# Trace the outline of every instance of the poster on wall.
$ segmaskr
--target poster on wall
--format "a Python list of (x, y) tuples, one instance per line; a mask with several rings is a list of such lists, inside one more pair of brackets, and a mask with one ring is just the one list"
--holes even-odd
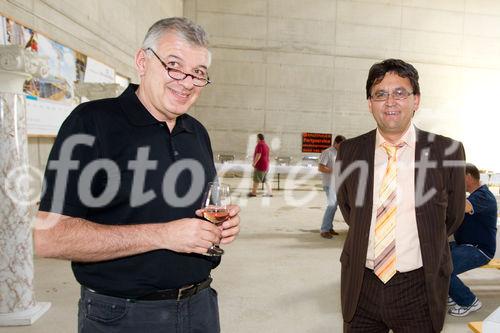
[(84, 83), (115, 83), (115, 71), (110, 67), (88, 56), (87, 59), (84, 76)]
[(85, 73), (87, 60), (87, 56), (77, 51), (75, 51), (76, 69), (76, 81), (79, 82), (83, 82)]
[(25, 82), (24, 92), (29, 95), (45, 99), (52, 101), (63, 102), (70, 104), (74, 104), (74, 83), (76, 80), (76, 59), (74, 51), (62, 45), (52, 41), (41, 35), (35, 34), (32, 39), (36, 42), (36, 50), (32, 46), (32, 50), (48, 59), (49, 67), (49, 72), (47, 76), (43, 78), (39, 77), (35, 77)]
[[(33, 77), (24, 83), (23, 91), (26, 95), (28, 136), (55, 136), (64, 120), (79, 102), (75, 94), (75, 84), (80, 82), (93, 83), (115, 83), (116, 77), (114, 69), (81, 53), (56, 42), (20, 24), (9, 18), (0, 15), (0, 45), (19, 45), (34, 52), (48, 60), (48, 75), (41, 77)], [(128, 81), (128, 78), (120, 77), (120, 81)]]
[(25, 27), (8, 18), (2, 17), (3, 22), (4, 20), (4, 41), (3, 45), (21, 45), (25, 46), (30, 39), (30, 38), (34, 33), (32, 30)]
[(74, 94), (74, 85), (77, 80), (77, 67), (76, 54), (73, 50), (21, 25), (9, 18), (1, 17), (2, 34), (0, 41), (2, 45), (19, 45), (40, 55), (48, 61), (48, 73), (44, 76), (34, 76), (24, 82), (23, 91), (26, 95), (27, 124), (28, 136), (55, 136), (62, 122), (77, 104)]

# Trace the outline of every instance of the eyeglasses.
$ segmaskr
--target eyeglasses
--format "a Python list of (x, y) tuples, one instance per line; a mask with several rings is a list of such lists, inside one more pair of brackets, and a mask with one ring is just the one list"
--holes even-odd
[(150, 50), (160, 62), (167, 72), (168, 76), (173, 79), (179, 81), (183, 80), (188, 76), (192, 78), (193, 85), (197, 87), (203, 87), (211, 83), (211, 82), (208, 76), (207, 78), (200, 77), (190, 74), (184, 72), (170, 67), (155, 53), (153, 49), (149, 48), (148, 47), (145, 51)]
[(377, 91), (372, 95), (370, 97), (372, 100), (377, 101), (384, 101), (388, 100), (389, 96), (392, 95), (392, 97), (396, 100), (403, 100), (407, 98), (414, 93), (410, 92), (403, 88), (399, 88), (397, 89), (396, 89), (390, 93), (386, 91), (383, 90)]

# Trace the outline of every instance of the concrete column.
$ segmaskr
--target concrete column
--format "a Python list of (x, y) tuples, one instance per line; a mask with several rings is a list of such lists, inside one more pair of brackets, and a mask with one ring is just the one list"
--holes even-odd
[(28, 173), (28, 150), (26, 120), (25, 97), (22, 93), (24, 81), (30, 77), (30, 73), (43, 74), (46, 68), (46, 63), (40, 62), (36, 55), (18, 46), (1, 46), (0, 51), (0, 326), (30, 325), (34, 322), (50, 308), (50, 303), (35, 301), (33, 282), (33, 255), (31, 225), (36, 208), (28, 199), (30, 193)]

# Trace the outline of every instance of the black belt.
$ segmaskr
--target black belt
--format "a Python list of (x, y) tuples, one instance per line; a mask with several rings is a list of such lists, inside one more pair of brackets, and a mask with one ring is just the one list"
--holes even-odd
[(208, 288), (212, 282), (212, 278), (210, 277), (205, 280), (199, 283), (185, 286), (178, 289), (172, 289), (160, 290), (141, 296), (134, 298), (123, 297), (111, 295), (106, 293), (102, 293), (86, 287), (84, 288), (92, 293), (100, 294), (108, 296), (131, 299), (135, 300), (144, 301), (171, 300), (180, 300), (189, 297), (193, 296), (202, 290)]

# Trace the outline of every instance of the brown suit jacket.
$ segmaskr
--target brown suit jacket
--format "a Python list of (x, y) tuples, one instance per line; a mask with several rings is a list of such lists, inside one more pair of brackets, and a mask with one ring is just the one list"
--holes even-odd
[[(448, 238), (459, 226), (463, 218), (465, 202), (465, 154), (462, 144), (449, 138), (416, 129), (415, 177), (416, 219), (421, 249), (429, 309), (434, 329), (439, 332), (443, 326), (452, 265), (448, 243)], [(375, 151), (376, 129), (363, 135), (343, 142), (338, 152), (336, 173), (338, 190), (338, 204), (349, 229), (341, 256), (341, 302), (344, 321), (351, 322), (357, 307), (364, 273), (372, 211), (373, 195), (374, 155)], [(348, 174), (346, 169), (365, 164), (365, 179), (360, 178), (363, 174), (361, 167)], [(356, 195), (360, 192), (365, 192), (360, 205), (356, 205)], [(430, 199), (418, 202), (419, 193), (429, 195)], [(436, 164), (433, 168), (422, 168), (426, 161)], [(433, 192), (427, 192), (435, 188)]]

